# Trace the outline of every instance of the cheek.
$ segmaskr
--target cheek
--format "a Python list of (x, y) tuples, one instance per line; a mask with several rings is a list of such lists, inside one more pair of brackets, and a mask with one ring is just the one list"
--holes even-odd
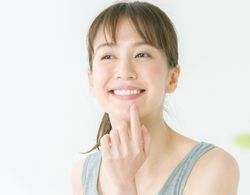
[(150, 78), (148, 80), (150, 87), (151, 85), (151, 90), (149, 91), (153, 92), (151, 93), (159, 97), (165, 97), (167, 86), (167, 70), (163, 67), (155, 67), (153, 68), (152, 68), (148, 71), (147, 72), (145, 76), (146, 78)]
[(111, 73), (109, 69), (99, 66), (100, 67), (97, 67), (93, 68), (93, 86), (95, 90), (95, 88), (97, 89), (102, 88), (107, 82), (109, 78)]
[(153, 82), (159, 86), (160, 85), (165, 86), (167, 78), (166, 76), (167, 74), (167, 70), (165, 68), (156, 66), (151, 66), (153, 67), (149, 67), (146, 71), (145, 69), (144, 74), (145, 78), (149, 78), (152, 79), (152, 83)]
[(153, 77), (157, 77), (161, 74), (162, 70), (160, 68), (154, 67), (156, 68), (153, 67), (151, 68), (150, 68), (148, 72), (149, 72), (149, 74)]

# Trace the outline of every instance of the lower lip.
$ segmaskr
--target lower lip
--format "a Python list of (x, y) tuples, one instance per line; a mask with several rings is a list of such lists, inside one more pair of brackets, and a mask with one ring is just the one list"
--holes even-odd
[(144, 92), (139, 93), (141, 94), (137, 94), (125, 95), (119, 95), (111, 93), (112, 96), (118, 99), (123, 100), (132, 100), (136, 99), (141, 96)]

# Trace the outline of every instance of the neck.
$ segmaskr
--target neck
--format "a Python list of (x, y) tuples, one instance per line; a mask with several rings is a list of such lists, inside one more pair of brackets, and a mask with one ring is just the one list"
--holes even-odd
[(152, 126), (149, 125), (145, 127), (147, 127), (150, 133), (151, 139), (151, 143), (149, 157), (148, 155), (147, 159), (144, 164), (146, 169), (147, 165), (150, 170), (151, 165), (154, 166), (154, 163), (158, 161), (160, 161), (158, 160), (164, 156), (161, 154), (167, 154), (169, 151), (171, 144), (173, 140), (173, 132), (169, 126), (168, 126), (164, 120), (161, 121), (161, 122), (156, 125)]

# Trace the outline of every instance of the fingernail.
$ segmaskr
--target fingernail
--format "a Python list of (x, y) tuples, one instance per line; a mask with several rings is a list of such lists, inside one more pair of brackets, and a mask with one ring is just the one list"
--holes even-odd
[(136, 110), (136, 106), (133, 102), (132, 107), (132, 109)]
[(132, 111), (132, 110), (134, 106), (134, 105), (133, 103), (130, 107), (130, 111)]

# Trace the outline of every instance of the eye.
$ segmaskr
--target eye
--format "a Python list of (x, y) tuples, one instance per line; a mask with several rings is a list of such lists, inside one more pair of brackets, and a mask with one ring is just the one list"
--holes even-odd
[(139, 53), (134, 57), (138, 58), (142, 58), (149, 57), (151, 56), (147, 53)]
[(101, 60), (110, 60), (115, 58), (111, 55), (106, 55), (102, 57), (101, 56)]

